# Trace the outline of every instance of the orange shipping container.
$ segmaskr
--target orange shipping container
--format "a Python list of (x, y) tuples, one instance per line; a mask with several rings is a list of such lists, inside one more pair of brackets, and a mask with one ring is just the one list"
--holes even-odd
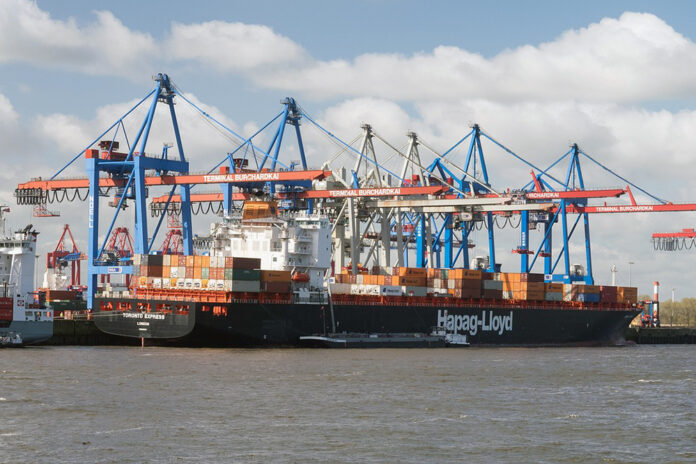
[(165, 278), (169, 278), (170, 276), (170, 267), (166, 266), (162, 268), (162, 277)]
[(544, 296), (545, 296), (544, 292), (532, 291), (533, 292), (523, 291), (517, 291), (512, 293), (514, 299), (534, 301), (539, 300), (544, 300)]
[(194, 267), (195, 256), (191, 255), (189, 255), (185, 257), (185, 266), (190, 267)]
[(545, 291), (548, 292), (552, 292), (554, 293), (559, 292), (563, 292), (563, 284), (561, 283), (546, 283), (544, 286)]
[(483, 277), (483, 271), (479, 270), (477, 270), (463, 269), (463, 279), (474, 279), (481, 280)]
[(193, 272), (193, 278), (196, 279), (201, 279), (202, 275), (202, 268), (198, 267), (194, 267)]
[(545, 284), (542, 282), (516, 282), (513, 287), (513, 291), (541, 293), (543, 295), (545, 288)]
[(599, 286), (591, 285), (575, 285), (577, 293), (586, 294), (599, 294), (600, 292), (600, 288)]
[(422, 277), (427, 277), (427, 272), (425, 268), (399, 267), (396, 275), (403, 277), (405, 276)]
[(392, 276), (391, 285), (406, 286), (426, 286), (426, 277), (424, 276), (416, 277), (418, 276)]
[(518, 282), (520, 281), (520, 274), (518, 273), (500, 273), (501, 279), (505, 281)]

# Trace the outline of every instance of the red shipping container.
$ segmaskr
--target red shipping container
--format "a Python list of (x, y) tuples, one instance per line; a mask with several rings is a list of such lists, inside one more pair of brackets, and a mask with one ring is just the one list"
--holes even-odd
[(502, 290), (488, 289), (484, 289), (482, 292), (482, 298), (487, 299), (502, 299)]
[(272, 281), (268, 281), (266, 282), (262, 282), (262, 291), (269, 293), (292, 293), (292, 286), (290, 282)]
[(230, 257), (225, 257), (225, 267), (231, 269), (240, 269), (253, 270), (260, 269), (261, 265), (261, 260), (258, 258), (231, 257)]

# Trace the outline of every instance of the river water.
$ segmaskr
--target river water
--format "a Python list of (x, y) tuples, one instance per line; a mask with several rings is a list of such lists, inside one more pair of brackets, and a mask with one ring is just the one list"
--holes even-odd
[(660, 462), (696, 462), (696, 346), (641, 346), (617, 348), (515, 348), (336, 350), (271, 349), (244, 350), (101, 347), (42, 347), (0, 350), (0, 462), (70, 463), (315, 462), (359, 463), (562, 462)]

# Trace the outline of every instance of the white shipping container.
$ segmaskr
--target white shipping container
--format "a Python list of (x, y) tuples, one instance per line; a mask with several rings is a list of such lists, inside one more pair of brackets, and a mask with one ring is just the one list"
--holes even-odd
[(167, 289), (171, 288), (171, 282), (169, 278), (163, 278), (162, 281), (162, 288)]
[(402, 288), (399, 286), (386, 285), (382, 285), (381, 287), (380, 285), (380, 294), (383, 296), (402, 296)]
[(179, 268), (177, 267), (171, 267), (170, 270), (170, 277), (172, 278), (176, 278), (180, 277), (178, 272)]
[(247, 292), (258, 293), (260, 290), (260, 281), (253, 281), (231, 280), (226, 280), (225, 283), (226, 290), (234, 292)]
[(351, 284), (341, 283), (334, 283), (330, 284), (331, 293), (334, 294), (350, 294), (351, 292)]
[(381, 290), (380, 285), (363, 285), (364, 293), (362, 294), (371, 295), (380, 295)]
[(194, 288), (193, 284), (193, 280), (195, 279), (186, 278), (188, 279), (184, 279), (184, 288), (188, 289), (192, 289)]
[(502, 294), (503, 299), (513, 299), (514, 297), (514, 293), (511, 291), (503, 291)]
[(363, 275), (359, 274), (355, 276), (356, 278), (356, 284), (363, 284)]
[(426, 287), (416, 286), (401, 286), (402, 291), (404, 295), (409, 296), (427, 296), (427, 289)]
[(165, 254), (164, 256), (163, 254), (162, 265), (169, 268), (171, 261), (170, 256), (171, 258), (171, 255)]
[(427, 292), (428, 294), (432, 294), (435, 296), (447, 296), (449, 295), (446, 289), (434, 287), (429, 287), (427, 288)]
[(193, 289), (197, 289), (198, 290), (202, 289), (202, 280), (200, 279), (192, 279)]
[(153, 278), (152, 285), (155, 288), (162, 288), (162, 279), (160, 278)]
[(351, 284), (349, 290), (349, 294), (353, 295), (357, 295), (360, 294), (360, 289), (358, 285), (359, 284)]

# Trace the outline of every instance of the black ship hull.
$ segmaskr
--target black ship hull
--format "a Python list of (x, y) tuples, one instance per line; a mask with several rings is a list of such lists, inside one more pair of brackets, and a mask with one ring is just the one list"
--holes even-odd
[[(331, 333), (430, 333), (434, 327), (445, 327), (449, 332), (466, 335), (471, 345), (549, 346), (568, 345), (609, 345), (622, 343), (626, 328), (639, 311), (634, 309), (612, 308), (518, 307), (494, 304), (458, 306), (405, 306), (346, 304), (334, 304), (332, 310), (329, 304), (273, 303), (246, 302), (208, 304), (194, 301), (184, 302), (177, 301), (97, 298), (94, 303), (97, 308), (107, 307), (111, 310), (96, 310), (95, 321), (99, 329), (109, 334), (149, 339), (152, 343), (197, 346), (225, 346), (298, 345), (301, 336)], [(147, 312), (146, 307), (154, 308), (159, 305), (173, 310), (161, 312)]]

